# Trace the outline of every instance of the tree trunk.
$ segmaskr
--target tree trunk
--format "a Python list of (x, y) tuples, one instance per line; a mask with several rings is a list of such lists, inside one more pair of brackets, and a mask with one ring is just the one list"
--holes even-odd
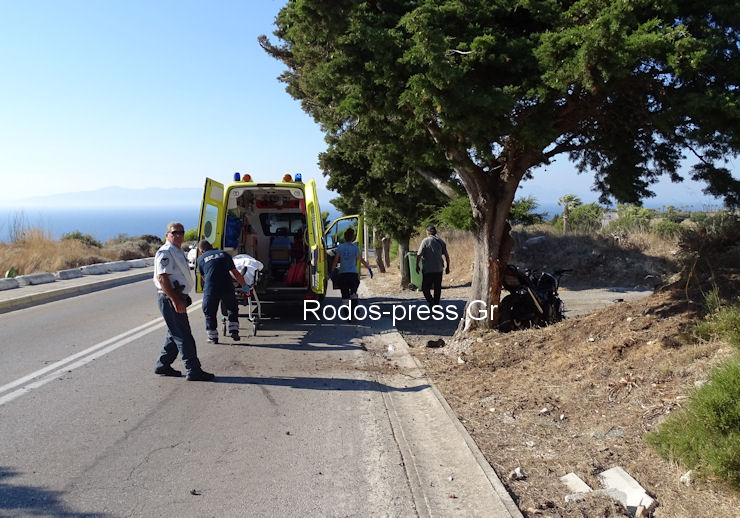
[(388, 236), (384, 236), (382, 239), (383, 252), (385, 264), (390, 268), (390, 254), (391, 240)]
[[(488, 209), (479, 222), (478, 227), (474, 233), (475, 245), (475, 256), (471, 292), (471, 299), (468, 303), (464, 316), (457, 331), (465, 333), (472, 329), (490, 329), (495, 327), (498, 322), (499, 314), (499, 304), (502, 286), (501, 281), (502, 269), (507, 264), (509, 255), (511, 251), (511, 237), (509, 233), (510, 227), (507, 221), (510, 203), (505, 200), (498, 199), (487, 203)], [(484, 194), (480, 198), (487, 198)]]
[(383, 255), (382, 244), (378, 237), (379, 233), (375, 228), (373, 228), (372, 241), (374, 249), (375, 254), (376, 264), (380, 272), (381, 273), (385, 273), (385, 265), (383, 261)]
[(507, 139), (502, 145), (502, 150), (494, 164), (485, 169), (471, 159), (468, 145), (457, 136), (446, 134), (436, 121), (427, 122), (427, 128), (434, 140), (444, 148), (446, 157), (450, 162), (463, 184), (470, 200), (474, 220), (475, 258), (470, 300), (467, 305), (456, 334), (462, 336), (472, 329), (494, 329), (498, 323), (502, 268), (507, 264), (511, 246), (510, 227), (507, 220), (519, 183), (528, 169), (537, 162), (542, 152), (530, 149), (513, 139)]
[(375, 254), (376, 264), (380, 272), (381, 273), (385, 273), (385, 266), (383, 260), (383, 252), (382, 247), (378, 247), (380, 248), (375, 248)]
[(410, 272), (408, 262), (406, 256), (409, 250), (409, 238), (402, 239), (400, 237), (398, 240), (398, 252), (400, 264), (401, 278), (401, 287), (405, 289), (409, 287), (410, 281)]

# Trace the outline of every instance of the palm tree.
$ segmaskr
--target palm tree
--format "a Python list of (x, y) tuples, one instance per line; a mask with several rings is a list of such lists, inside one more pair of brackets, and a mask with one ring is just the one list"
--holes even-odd
[(577, 196), (573, 194), (566, 194), (559, 198), (558, 205), (563, 207), (562, 217), (563, 221), (563, 234), (567, 234), (567, 221), (570, 210), (574, 209), (582, 204), (581, 200)]

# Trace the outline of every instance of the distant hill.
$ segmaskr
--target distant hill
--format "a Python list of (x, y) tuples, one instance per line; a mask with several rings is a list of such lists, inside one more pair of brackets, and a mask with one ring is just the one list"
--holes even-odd
[[(111, 186), (95, 190), (65, 193), (43, 196), (31, 197), (14, 201), (11, 206), (22, 208), (111, 208), (134, 207), (200, 206), (202, 198), (202, 188), (155, 188), (135, 189)], [(322, 210), (329, 211), (332, 217), (339, 217), (338, 212), (329, 201), (338, 195), (332, 191), (319, 190), (319, 196)]]
[(75, 192), (33, 197), (18, 200), (13, 204), (19, 207), (64, 207), (87, 208), (118, 207), (168, 206), (201, 205), (202, 188), (157, 188), (135, 189), (112, 186), (90, 191)]

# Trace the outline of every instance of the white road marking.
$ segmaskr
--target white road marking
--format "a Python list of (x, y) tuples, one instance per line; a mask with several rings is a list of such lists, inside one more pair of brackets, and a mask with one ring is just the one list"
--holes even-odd
[[(154, 331), (165, 326), (163, 318), (158, 318), (106, 340), (11, 382), (0, 387), (0, 394), (20, 386), (21, 387), (0, 397), (0, 406), (13, 400), (60, 377), (65, 374), (125, 345)], [(202, 301), (197, 301), (188, 310), (188, 314), (200, 307)]]

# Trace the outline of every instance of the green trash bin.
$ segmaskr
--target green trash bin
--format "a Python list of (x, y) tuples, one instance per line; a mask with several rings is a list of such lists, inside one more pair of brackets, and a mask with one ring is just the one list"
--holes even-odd
[(416, 272), (417, 256), (417, 252), (407, 252), (407, 260), (409, 265), (410, 279), (410, 285), (414, 286), (417, 289), (421, 289), (423, 277), (420, 269), (419, 273)]

